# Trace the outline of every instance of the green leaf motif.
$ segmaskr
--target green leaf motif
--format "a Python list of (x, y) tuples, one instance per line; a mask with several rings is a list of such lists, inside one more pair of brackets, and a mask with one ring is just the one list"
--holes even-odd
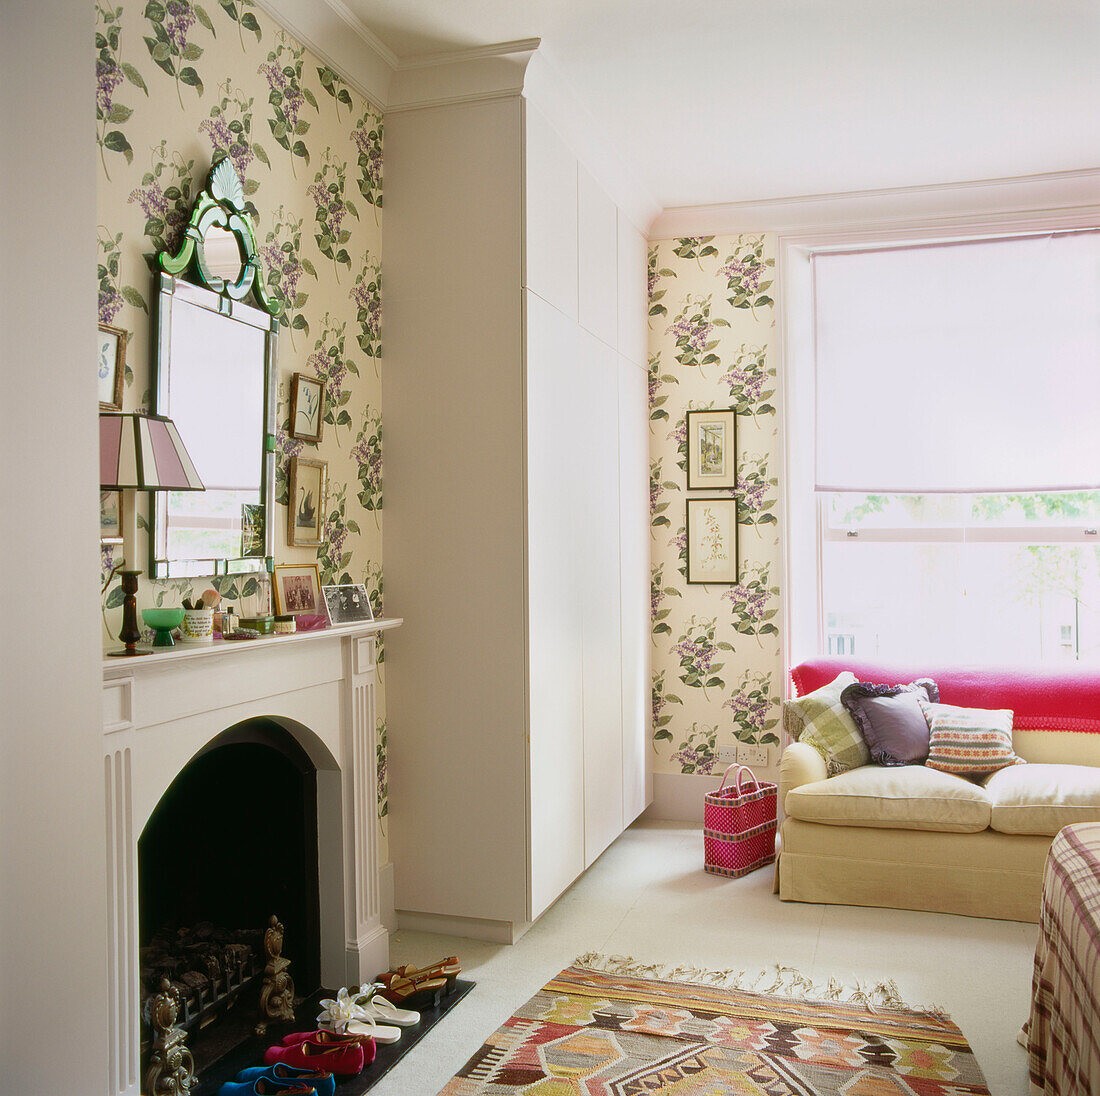
[(193, 67), (188, 66), (180, 70), (179, 77), (182, 82), (190, 86), (195, 86), (201, 95), (204, 89), (201, 79), (196, 71)]

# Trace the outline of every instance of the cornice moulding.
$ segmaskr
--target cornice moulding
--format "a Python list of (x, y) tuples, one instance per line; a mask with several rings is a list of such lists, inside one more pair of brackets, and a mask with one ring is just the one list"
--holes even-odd
[(422, 68), (484, 58), (513, 54), (532, 53), (539, 48), (542, 39), (536, 38), (525, 39), (464, 49), (420, 54), (397, 59), (394, 67), (399, 70)]
[(496, 50), (492, 47), (437, 55), (430, 61), (423, 57), (408, 66), (400, 65), (392, 76), (387, 114), (454, 103), (471, 102), (522, 94), (527, 67), (538, 45), (538, 39), (526, 41), (520, 49)]
[(1063, 213), (1069, 226), (1100, 212), (1100, 168), (999, 179), (792, 197), (716, 205), (666, 208), (652, 223), (650, 239), (678, 238), (693, 235), (767, 231), (787, 235), (899, 227), (940, 226), (954, 222), (980, 224), (983, 219), (1040, 212)]

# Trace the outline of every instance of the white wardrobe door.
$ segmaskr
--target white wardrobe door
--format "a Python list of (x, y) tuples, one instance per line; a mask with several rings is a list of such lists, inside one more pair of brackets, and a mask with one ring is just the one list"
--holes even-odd
[(649, 591), (650, 539), (648, 481), (649, 434), (648, 429), (648, 375), (645, 369), (619, 356), (619, 425), (621, 645), (622, 651), (622, 775), (624, 828), (637, 818), (652, 799), (651, 780), (647, 763), (650, 739), (650, 608)]
[(590, 334), (581, 333), (583, 376), (574, 399), (580, 447), (584, 454), (584, 465), (577, 487), (576, 528), (582, 619), (584, 742), (585, 866), (589, 866), (623, 830), (622, 785), (620, 566), (619, 547), (618, 369), (616, 352)]
[(583, 383), (576, 324), (532, 292), (526, 292), (527, 356), (527, 446), (530, 727), (529, 766), (530, 810), (530, 917), (537, 918), (584, 869), (584, 798), (581, 615), (576, 484), (582, 473), (572, 419)]

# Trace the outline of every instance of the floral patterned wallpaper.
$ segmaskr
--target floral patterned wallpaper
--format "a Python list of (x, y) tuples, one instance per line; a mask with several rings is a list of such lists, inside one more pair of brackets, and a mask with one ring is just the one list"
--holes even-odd
[[(717, 749), (737, 742), (779, 746), (779, 706), (783, 691), (779, 628), (778, 444), (773, 284), (776, 240), (770, 234), (684, 238), (651, 243), (649, 252), (651, 572), (653, 667), (652, 704), (655, 772), (706, 774), (718, 770)], [(739, 581), (734, 585), (687, 585), (686, 498), (731, 495), (738, 500)], [(738, 487), (724, 491), (686, 491), (688, 409), (733, 408), (736, 412)]]
[[(99, 319), (129, 331), (124, 410), (148, 409), (151, 405), (150, 330), (153, 278), (150, 259), (160, 250), (177, 248), (194, 200), (216, 158), (230, 157), (251, 203), (268, 286), (286, 307), (286, 325), (280, 330), (275, 535), (277, 562), (318, 562), (323, 582), (366, 582), (377, 614), (382, 610), (381, 237), (383, 120), (379, 111), (274, 22), (253, 0), (148, 0), (144, 4), (96, 5), (96, 135), (101, 159), (98, 193)], [(285, 527), (288, 459), (295, 454), (328, 461), (329, 491), (321, 548), (287, 548)], [(258, 611), (267, 584), (238, 577), (154, 582), (142, 577), (138, 605), (179, 605), (182, 598), (213, 585), (240, 611)], [(289, 382), (296, 370), (322, 378), (328, 396), (323, 441), (316, 446), (289, 437)], [(102, 547), (104, 641), (113, 647), (121, 622), (122, 589), (109, 576), (121, 549)], [(384, 746), (379, 766), (378, 814), (384, 826), (386, 792)], [(219, 406), (212, 393), (212, 421), (231, 422), (235, 409)], [(385, 742), (384, 691), (379, 689), (380, 742)]]

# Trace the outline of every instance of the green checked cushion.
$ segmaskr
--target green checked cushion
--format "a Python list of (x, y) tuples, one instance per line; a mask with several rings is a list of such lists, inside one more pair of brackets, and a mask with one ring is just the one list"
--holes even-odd
[(964, 708), (940, 703), (930, 703), (925, 706), (925, 713), (930, 725), (929, 754), (925, 763), (927, 767), (965, 777), (983, 777), (1004, 768), (1026, 762), (1015, 754), (1012, 735), (1014, 712), (1008, 709), (994, 710)]
[(841, 702), (841, 694), (846, 687), (856, 682), (855, 674), (845, 671), (832, 682), (805, 696), (787, 701), (784, 706), (787, 731), (794, 740), (813, 746), (825, 759), (829, 775), (833, 776), (864, 765), (870, 761), (869, 749), (856, 723)]

